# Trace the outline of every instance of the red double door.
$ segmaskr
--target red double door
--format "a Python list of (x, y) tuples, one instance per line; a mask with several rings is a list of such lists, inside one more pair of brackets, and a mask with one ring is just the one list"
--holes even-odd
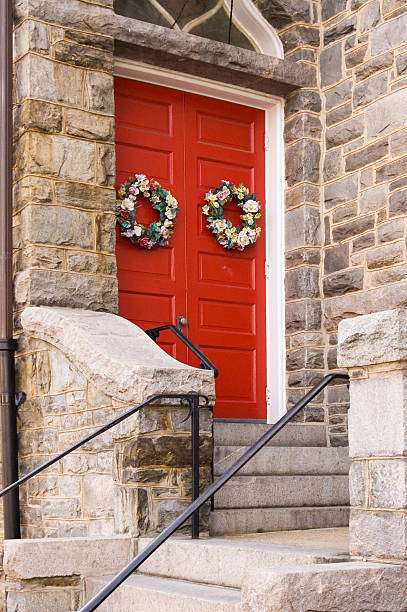
[[(264, 153), (264, 111), (214, 99), (117, 77), (115, 84), (116, 104), (116, 125), (117, 183), (127, 181), (129, 176), (141, 173), (160, 182), (180, 202), (175, 231), (167, 247), (153, 247), (150, 251), (137, 247), (117, 233), (117, 253), (120, 314), (145, 329), (175, 322), (178, 315), (184, 316), (190, 326), (183, 330), (220, 370), (216, 383), (215, 417), (257, 419), (266, 417), (265, 237), (263, 213), (259, 223), (263, 228), (262, 234), (255, 245), (249, 246), (242, 252), (223, 249), (206, 227), (206, 218), (202, 213), (205, 193), (225, 179), (237, 184), (242, 183), (255, 193), (263, 205), (265, 200)], [(198, 367), (200, 362), (168, 331), (160, 335), (160, 345), (177, 359)], [(136, 220), (148, 224), (157, 218), (149, 202), (139, 200)], [(224, 208), (226, 214), (236, 226), (240, 220), (238, 207), (231, 202)]]

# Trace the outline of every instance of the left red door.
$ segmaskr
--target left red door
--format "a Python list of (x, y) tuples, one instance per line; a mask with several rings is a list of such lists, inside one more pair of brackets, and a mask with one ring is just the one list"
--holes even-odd
[[(165, 98), (157, 97), (157, 87), (132, 80), (117, 78), (115, 82), (116, 108), (116, 130), (117, 182), (118, 186), (136, 172), (157, 180), (180, 201), (184, 201), (184, 144), (183, 93), (176, 90), (166, 90)], [(167, 248), (154, 248), (149, 251), (137, 248), (137, 257), (135, 257), (135, 246), (118, 234), (117, 247), (117, 257), (120, 262), (119, 273), (119, 306), (121, 315), (145, 329), (176, 321), (176, 316), (186, 313), (186, 292), (184, 275), (175, 273), (176, 269), (183, 270), (185, 263), (185, 216), (178, 215), (175, 232)], [(182, 343), (175, 343), (171, 335), (163, 335), (159, 342), (171, 355), (182, 361), (186, 361), (186, 350)], [(137, 202), (137, 220), (148, 225), (157, 217), (148, 201)]]

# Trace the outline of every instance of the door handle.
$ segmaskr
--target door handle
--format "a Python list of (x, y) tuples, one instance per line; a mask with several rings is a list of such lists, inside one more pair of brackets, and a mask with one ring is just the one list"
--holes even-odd
[(186, 318), (182, 315), (178, 315), (177, 318), (177, 324), (176, 326), (178, 330), (182, 333), (183, 333), (184, 326), (185, 327), (189, 327), (189, 325)]

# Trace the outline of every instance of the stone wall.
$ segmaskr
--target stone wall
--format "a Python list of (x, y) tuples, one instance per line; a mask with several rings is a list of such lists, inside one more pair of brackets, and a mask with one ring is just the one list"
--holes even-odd
[[(213, 373), (185, 366), (168, 356), (135, 325), (111, 314), (76, 310), (33, 307), (26, 309), (21, 317), (27, 341), (18, 362), (20, 376), (28, 397), (18, 412), (19, 428), (20, 470), (25, 474), (136, 405), (158, 393), (204, 393), (214, 399)], [(160, 532), (189, 504), (191, 497), (191, 425), (188, 408), (167, 400), (147, 407), (119, 425), (90, 441), (21, 487), (22, 536), (26, 538), (110, 536), (116, 534), (146, 535)], [(201, 407), (201, 486), (207, 488), (211, 481), (212, 443), (212, 422), (210, 409)], [(201, 515), (203, 527), (207, 527), (208, 513), (205, 509)]]
[(323, 38), (321, 42), (320, 63), (324, 132), (323, 172), (324, 258), (322, 276), (322, 308), (323, 324), (328, 336), (327, 364), (330, 369), (336, 366), (336, 335), (338, 323), (344, 318), (377, 311), (405, 303), (407, 294), (406, 235), (407, 175), (407, 5), (404, 0), (325, 0), (322, 5)]
[(17, 313), (26, 305), (44, 304), (75, 307), (116, 312), (118, 299), (114, 250), (115, 153), (114, 148), (113, 45), (111, 30), (113, 12), (110, 0), (62, 0), (58, 2), (15, 0), (15, 105), (14, 223), (16, 232), (15, 245), (15, 300)]

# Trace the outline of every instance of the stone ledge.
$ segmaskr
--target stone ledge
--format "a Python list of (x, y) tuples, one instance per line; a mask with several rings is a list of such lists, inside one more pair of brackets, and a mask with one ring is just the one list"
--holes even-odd
[(21, 315), (21, 320), (24, 330), (34, 337), (45, 341), (62, 351), (73, 365), (78, 370), (96, 387), (110, 397), (129, 403), (139, 403), (156, 394), (171, 393), (199, 393), (213, 400), (215, 395), (213, 372), (192, 367), (177, 361), (166, 353), (137, 326), (121, 317), (108, 313), (76, 309), (40, 306), (26, 308)]
[(258, 53), (212, 40), (115, 14), (113, 30), (115, 41), (115, 56), (140, 62), (224, 83), (232, 84), (256, 91), (284, 97), (294, 90), (304, 87), (317, 87), (315, 71), (307, 65)]
[(4, 540), (4, 558), (3, 565), (6, 576), (10, 579), (27, 579), (63, 576), (86, 575), (94, 575), (119, 571), (128, 563), (135, 553), (133, 540), (127, 536), (115, 536), (102, 538), (55, 538), (8, 540)]
[(270, 612), (277, 610), (281, 612), (307, 612), (311, 610), (318, 612), (333, 610), (337, 612), (384, 610), (388, 612), (402, 612), (406, 611), (407, 591), (407, 572), (405, 566), (364, 562), (350, 562), (291, 567), (279, 569), (259, 569), (249, 572), (243, 585), (242, 594), (242, 612), (251, 612), (255, 611)]
[(355, 367), (407, 360), (407, 309), (399, 308), (351, 318), (341, 321), (338, 328), (338, 367)]

